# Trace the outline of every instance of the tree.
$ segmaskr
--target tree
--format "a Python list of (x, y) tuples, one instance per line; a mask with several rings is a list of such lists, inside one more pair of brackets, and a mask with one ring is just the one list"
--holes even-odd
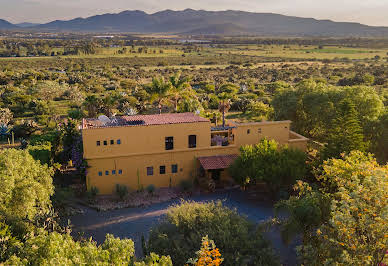
[(230, 101), (234, 96), (237, 93), (238, 89), (236, 85), (228, 83), (227, 83), (220, 86), (217, 91), (217, 97), (220, 99), (219, 110), (222, 114), (222, 118), (223, 122), (222, 126), (225, 127), (225, 113), (230, 109), (231, 105), (230, 106)]
[(236, 182), (242, 186), (249, 186), (261, 182), (265, 182), (275, 197), (281, 189), (288, 189), (294, 184), (297, 179), (303, 178), (306, 174), (306, 162), (307, 158), (305, 153), (299, 150), (293, 149), (286, 147), (281, 147), (273, 140), (262, 139), (259, 144), (253, 146), (251, 145), (244, 146), (240, 148), (240, 155), (228, 170)]
[(214, 240), (223, 256), (225, 265), (278, 265), (279, 263), (268, 241), (263, 237), (262, 230), (250, 222), (245, 218), (238, 215), (236, 211), (223, 206), (221, 202), (198, 203), (192, 202), (183, 202), (179, 205), (173, 206), (168, 209), (166, 217), (161, 223), (151, 230), (147, 250), (158, 253), (171, 256), (174, 265), (184, 265), (200, 247), (202, 237), (208, 235), (210, 239)]
[(53, 193), (53, 187), (52, 182), (53, 170), (46, 165), (42, 165), (39, 161), (35, 161), (28, 151), (10, 149), (0, 151), (0, 214), (10, 220), (15, 219), (33, 219), (38, 213), (48, 211), (51, 205), (50, 197)]
[(197, 266), (208, 265), (215, 266), (219, 266), (222, 264), (223, 260), (220, 253), (213, 240), (209, 240), (208, 236), (206, 236), (202, 238), (202, 244), (201, 248), (197, 253), (196, 251), (197, 257), (197, 258), (188, 260), (188, 263)]
[(181, 72), (177, 72), (177, 73), (169, 78), (169, 80), (171, 84), (171, 88), (169, 94), (173, 102), (175, 111), (176, 113), (178, 110), (178, 105), (181, 98), (182, 100), (182, 94), (184, 90), (192, 89), (189, 83), (189, 78), (187, 77), (183, 77), (181, 76)]
[(147, 87), (147, 91), (151, 96), (151, 101), (156, 102), (157, 102), (160, 115), (162, 112), (162, 107), (163, 105), (166, 101), (168, 97), (171, 87), (171, 83), (169, 82), (165, 82), (164, 77), (159, 77), (161, 78), (153, 78), (152, 83)]
[(328, 143), (323, 151), (323, 158), (338, 158), (342, 152), (348, 153), (353, 150), (357, 150), (365, 152), (367, 150), (368, 144), (364, 140), (363, 131), (360, 125), (355, 108), (354, 104), (348, 100), (342, 101), (342, 103), (337, 114), (337, 117), (333, 124), (335, 125), (329, 136)]
[(380, 166), (371, 155), (366, 155), (359, 151), (354, 151), (340, 159), (330, 159), (323, 164), (323, 171), (316, 176), (320, 189), (313, 189), (307, 184), (300, 183), (299, 188), (303, 188), (297, 196), (293, 196), (288, 200), (281, 203), (288, 212), (287, 218), (281, 222), (283, 228), (290, 232), (303, 232), (303, 244), (297, 248), (302, 264), (307, 265), (379, 265), (384, 260), (388, 246), (387, 240), (388, 224), (387, 220), (388, 206), (388, 165)]
[(116, 102), (115, 98), (109, 95), (102, 99), (101, 111), (106, 115), (106, 116), (111, 117), (113, 113), (112, 112), (112, 111), (116, 104)]
[(100, 103), (100, 99), (99, 99), (94, 95), (89, 95), (91, 96), (87, 96), (83, 104), (86, 108), (88, 113), (88, 117), (94, 118), (95, 116), (96, 118), (99, 109)]
[(37, 235), (28, 238), (19, 249), (9, 260), (5, 262), (5, 265), (73, 265), (77, 264), (88, 265), (128, 265), (133, 262), (134, 254), (134, 244), (132, 240), (128, 239), (121, 240), (108, 234), (105, 241), (102, 245), (98, 246), (90, 240), (77, 242), (68, 234), (60, 234), (56, 232), (48, 233), (41, 229)]

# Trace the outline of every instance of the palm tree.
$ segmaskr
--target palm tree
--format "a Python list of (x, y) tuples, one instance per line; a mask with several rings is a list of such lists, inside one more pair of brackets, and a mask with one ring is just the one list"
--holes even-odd
[(221, 100), (219, 106), (219, 111), (222, 112), (222, 117), (223, 121), (222, 126), (225, 127), (225, 114), (230, 108), (230, 101), (234, 96), (237, 93), (238, 89), (236, 85), (229, 83), (227, 83), (220, 86), (217, 91), (217, 95), (220, 100)]
[(151, 96), (151, 100), (152, 102), (156, 102), (158, 105), (160, 115), (162, 111), (162, 107), (164, 103), (168, 97), (171, 89), (171, 83), (169, 82), (165, 82), (164, 77), (159, 77), (161, 78), (153, 78), (152, 82), (147, 88), (148, 92)]
[(190, 89), (191, 87), (189, 83), (189, 81), (190, 81), (188, 77), (183, 77), (181, 76), (181, 72), (177, 72), (177, 73), (169, 78), (169, 80), (171, 84), (170, 96), (173, 102), (175, 111), (176, 113), (178, 110), (178, 104), (179, 102), (182, 98), (182, 92), (187, 89)]
[(88, 116), (91, 117), (96, 117), (97, 114), (99, 109), (100, 103), (100, 99), (99, 99), (94, 95), (89, 95), (91, 96), (87, 96), (83, 104), (83, 106), (85, 106), (88, 112)]
[(102, 100), (102, 104), (101, 108), (104, 114), (109, 117), (112, 116), (112, 111), (116, 104), (116, 99), (108, 95)]

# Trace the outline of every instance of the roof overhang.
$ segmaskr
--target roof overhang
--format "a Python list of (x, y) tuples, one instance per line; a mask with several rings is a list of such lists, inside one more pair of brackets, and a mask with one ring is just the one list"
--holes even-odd
[(197, 158), (201, 165), (205, 170), (209, 170), (224, 169), (229, 168), (230, 165), (237, 159), (238, 155), (236, 154), (233, 154), (229, 155), (222, 155), (203, 157), (199, 157)]

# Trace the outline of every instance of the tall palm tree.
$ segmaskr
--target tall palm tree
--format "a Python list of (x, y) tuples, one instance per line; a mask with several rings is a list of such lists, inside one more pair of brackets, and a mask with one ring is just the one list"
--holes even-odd
[(169, 78), (169, 80), (171, 84), (170, 96), (172, 101), (174, 105), (175, 112), (179, 111), (178, 110), (178, 104), (179, 102), (182, 98), (182, 92), (186, 90), (191, 88), (190, 83), (189, 85), (190, 79), (187, 77), (183, 77), (181, 76), (181, 72), (179, 71), (174, 75)]
[(234, 97), (238, 90), (237, 86), (233, 84), (229, 83), (227, 83), (220, 86), (217, 91), (217, 95), (220, 100), (221, 100), (219, 106), (219, 111), (222, 112), (222, 119), (223, 121), (222, 126), (225, 127), (225, 114), (230, 108), (230, 100)]
[(96, 117), (97, 114), (100, 106), (100, 99), (99, 99), (94, 95), (89, 95), (91, 96), (87, 96), (83, 104), (87, 110), (88, 112), (88, 117)]
[(101, 108), (103, 113), (107, 116), (109, 117), (112, 116), (113, 107), (114, 109), (116, 104), (116, 99), (109, 95), (102, 99), (102, 104)]
[(151, 100), (152, 102), (156, 102), (158, 105), (160, 115), (162, 112), (162, 107), (163, 105), (166, 101), (169, 95), (171, 88), (171, 83), (169, 82), (165, 82), (164, 78), (162, 77), (158, 77), (160, 78), (153, 78), (152, 82), (147, 88), (148, 93), (151, 95)]

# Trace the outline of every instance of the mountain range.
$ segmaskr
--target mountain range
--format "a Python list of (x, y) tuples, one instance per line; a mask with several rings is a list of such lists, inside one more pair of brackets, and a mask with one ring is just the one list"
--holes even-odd
[(33, 25), (26, 25), (24, 22), (22, 27), (17, 25), (12, 24), (4, 20), (0, 20), (0, 29), (17, 29), (42, 31), (83, 32), (101, 32), (142, 33), (184, 34), (197, 35), (205, 34), (208, 35), (216, 34), (229, 35), (251, 35), (274, 36), (331, 36), (335, 37), (346, 36), (371, 37), (388, 37), (388, 27), (377, 27), (369, 26), (358, 23), (340, 22), (336, 22), (328, 20), (319, 20), (311, 18), (304, 18), (268, 13), (256, 13), (240, 11), (211, 11), (186, 9), (181, 11), (166, 10), (151, 14), (146, 13), (138, 10), (121, 12), (116, 14), (106, 14), (93, 16), (85, 18), (78, 18), (66, 21), (60, 20), (53, 21), (45, 24)]

